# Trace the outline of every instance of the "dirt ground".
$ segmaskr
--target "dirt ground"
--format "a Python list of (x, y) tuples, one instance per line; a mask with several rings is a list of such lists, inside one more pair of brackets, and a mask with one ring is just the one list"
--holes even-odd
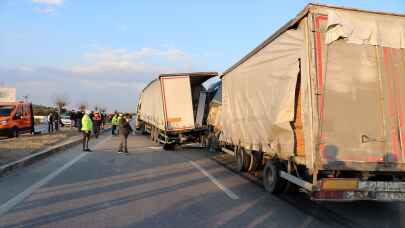
[(54, 145), (68, 138), (73, 137), (79, 135), (79, 132), (75, 129), (65, 128), (61, 128), (58, 132), (51, 134), (26, 135), (22, 135), (18, 138), (6, 139), (0, 139), (0, 165), (3, 165), (13, 161), (17, 160), (46, 148), (46, 147)]

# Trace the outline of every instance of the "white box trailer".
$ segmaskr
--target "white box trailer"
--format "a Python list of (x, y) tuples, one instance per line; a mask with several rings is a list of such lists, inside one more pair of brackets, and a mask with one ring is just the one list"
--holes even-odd
[(206, 129), (206, 124), (207, 106), (209, 98), (202, 84), (210, 78), (218, 76), (218, 72), (196, 72), (192, 73), (161, 74), (158, 78), (147, 85), (143, 90), (140, 96), (137, 109), (137, 128), (146, 133), (149, 133), (153, 141), (158, 141), (167, 145), (171, 145), (187, 141), (199, 139)]
[(314, 200), (334, 200), (339, 201), (362, 200), (405, 200), (405, 125), (404, 121), (405, 105), (405, 72), (405, 15), (394, 14), (315, 4), (309, 4), (302, 12), (259, 46), (225, 72), (222, 76), (222, 103), (220, 109), (220, 140), (224, 151), (235, 155), (241, 171), (262, 171), (264, 187), (272, 193), (282, 192), (289, 186), (297, 185), (307, 192)]

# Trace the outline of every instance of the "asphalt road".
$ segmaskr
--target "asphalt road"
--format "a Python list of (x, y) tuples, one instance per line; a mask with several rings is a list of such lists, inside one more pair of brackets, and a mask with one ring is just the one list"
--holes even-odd
[(181, 149), (174, 151), (164, 151), (160, 145), (152, 143), (144, 136), (131, 136), (129, 143), (130, 156), (116, 154), (119, 137), (104, 136), (91, 143), (92, 153), (83, 153), (79, 146), (53, 156), (0, 178), (0, 227), (170, 227), (351, 227), (405, 227), (405, 204), (395, 203), (362, 202), (348, 203), (314, 203), (301, 194), (291, 194), (276, 196), (266, 193), (262, 187), (247, 177), (236, 173), (229, 168), (235, 164), (231, 157), (222, 156), (219, 160), (211, 154), (201, 149)]

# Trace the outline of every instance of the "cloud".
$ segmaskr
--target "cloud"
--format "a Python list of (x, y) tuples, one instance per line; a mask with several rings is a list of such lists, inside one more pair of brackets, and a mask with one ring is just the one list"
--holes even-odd
[(32, 0), (32, 2), (39, 4), (54, 6), (58, 6), (63, 5), (64, 1), (65, 0)]
[(124, 111), (134, 111), (137, 103), (138, 95), (142, 89), (154, 77), (150, 75), (122, 75), (118, 73), (111, 73), (107, 75), (94, 75), (91, 77), (82, 76), (78, 77), (69, 70), (51, 67), (34, 67), (28, 70), (24, 68), (16, 67), (8, 68), (0, 67), (0, 75), (3, 75), (0, 82), (8, 86), (13, 86), (17, 88), (17, 96), (20, 100), (25, 95), (29, 96), (30, 101), (37, 104), (53, 105), (53, 99), (60, 94), (66, 95), (71, 102), (70, 107), (77, 109), (80, 102), (85, 102), (94, 107), (94, 105), (102, 105), (107, 107), (111, 111), (116, 109)]
[(55, 9), (53, 8), (36, 8), (35, 11), (39, 13), (51, 15), (54, 15), (55, 13)]
[(41, 7), (35, 8), (35, 12), (42, 13), (42, 14), (55, 15), (55, 7), (58, 7), (64, 4), (64, 0), (32, 0), (32, 2), (36, 4), (41, 5)]
[(106, 48), (104, 49), (98, 49), (92, 52), (86, 53), (84, 55), (84, 59), (89, 63), (82, 65), (77, 65), (72, 67), (72, 72), (79, 74), (89, 74), (105, 72), (127, 72), (150, 73), (165, 72), (172, 71), (187, 70), (192, 68), (192, 59), (190, 55), (178, 49), (170, 49), (164, 50), (152, 48), (143, 48), (138, 50), (130, 51), (126, 49), (118, 49)]
[(48, 66), (37, 66), (21, 65), (13, 67), (5, 67), (0, 65), (0, 84), (17, 87), (17, 95), (19, 98), (28, 94), (32, 103), (41, 104), (52, 105), (52, 101), (55, 96), (61, 94), (66, 94), (71, 102), (71, 108), (77, 108), (79, 103), (84, 101), (94, 106), (100, 104), (107, 107), (111, 111), (118, 109), (124, 111), (135, 111), (136, 106), (139, 93), (150, 81), (154, 79), (161, 73), (166, 72), (192, 71), (192, 60), (189, 54), (177, 49), (169, 49), (143, 48), (135, 50), (103, 48), (104, 49), (97, 49), (92, 52), (84, 53), (81, 58), (82, 64), (64, 68)]

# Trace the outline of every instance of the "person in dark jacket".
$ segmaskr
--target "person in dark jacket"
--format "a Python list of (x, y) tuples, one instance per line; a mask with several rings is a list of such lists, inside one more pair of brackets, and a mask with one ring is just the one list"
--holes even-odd
[(58, 131), (59, 130), (60, 122), (60, 116), (58, 112), (56, 110), (53, 115), (54, 115), (54, 127), (55, 131)]
[(84, 115), (84, 112), (82, 111), (78, 111), (76, 114), (76, 121), (75, 121), (77, 125), (75, 126), (77, 127), (79, 132), (81, 132), (82, 125), (82, 121), (81, 121)]
[(75, 124), (76, 118), (76, 114), (74, 110), (71, 110), (69, 117), (70, 117), (71, 125), (70, 123), (70, 128), (72, 128), (76, 126), (76, 122)]
[(47, 119), (48, 121), (48, 133), (52, 133), (54, 130), (54, 117), (53, 112), (50, 112), (48, 115)]
[(91, 116), (93, 123), (93, 131), (96, 138), (98, 138), (99, 135), (101, 130), (101, 126), (102, 118), (100, 113), (96, 111), (95, 113), (94, 111), (92, 118)]
[(129, 135), (133, 130), (129, 123), (129, 116), (126, 115), (126, 116), (120, 119), (119, 126), (119, 130), (121, 138), (121, 140), (119, 148), (118, 153), (123, 153), (123, 152), (128, 155), (127, 140)]

